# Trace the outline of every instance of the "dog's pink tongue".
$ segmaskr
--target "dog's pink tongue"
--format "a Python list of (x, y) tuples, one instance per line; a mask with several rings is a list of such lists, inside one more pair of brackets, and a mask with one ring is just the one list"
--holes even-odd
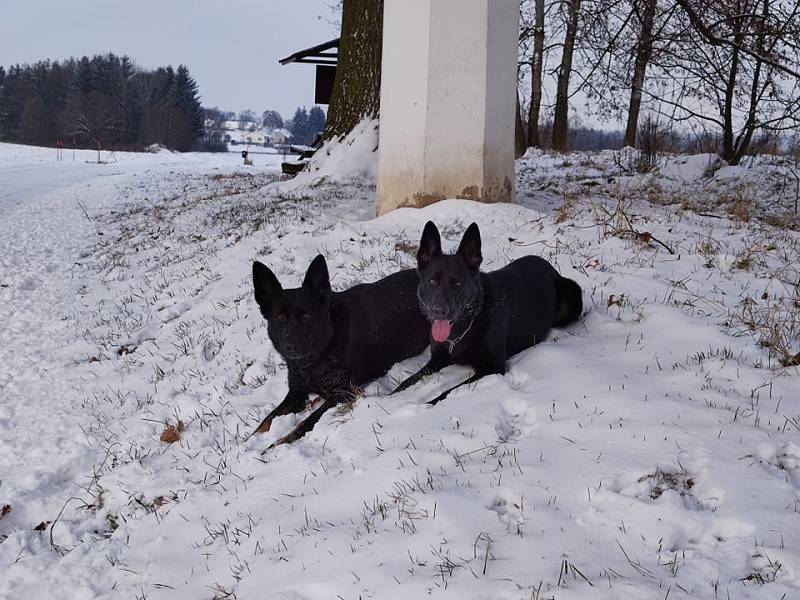
[(443, 342), (447, 340), (450, 334), (451, 329), (451, 325), (450, 321), (446, 320), (434, 320), (432, 327), (432, 335), (433, 339), (437, 342)]

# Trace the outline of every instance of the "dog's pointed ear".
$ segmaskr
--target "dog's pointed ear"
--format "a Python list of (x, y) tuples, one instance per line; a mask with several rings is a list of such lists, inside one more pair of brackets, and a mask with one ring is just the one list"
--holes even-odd
[(441, 255), (441, 241), (440, 234), (434, 222), (428, 221), (424, 228), (417, 256), (418, 262), (418, 270), (423, 270), (430, 262), (435, 257)]
[(478, 269), (482, 261), (481, 244), (481, 239), (479, 229), (477, 224), (473, 222), (466, 231), (461, 241), (457, 251), (457, 255), (461, 256), (468, 266), (473, 269)]
[(312, 262), (308, 268), (302, 285), (316, 294), (322, 300), (327, 300), (331, 291), (328, 269), (325, 259), (322, 255), (318, 255)]
[(261, 308), (262, 314), (268, 315), (275, 300), (282, 291), (281, 285), (271, 270), (263, 264), (258, 261), (254, 261), (252, 270), (253, 272), (253, 281), (255, 296), (257, 302)]

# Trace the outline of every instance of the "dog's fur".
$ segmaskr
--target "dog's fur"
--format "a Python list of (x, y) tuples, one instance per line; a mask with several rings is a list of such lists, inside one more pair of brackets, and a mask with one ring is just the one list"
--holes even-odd
[(311, 262), (301, 288), (284, 290), (270, 269), (258, 261), (253, 262), (253, 280), (255, 297), (263, 317), (267, 320), (270, 340), (287, 363), (289, 390), (287, 396), (262, 422), (254, 433), (268, 431), (275, 417), (304, 410), (310, 392), (319, 394), (325, 401), (291, 433), (275, 443), (291, 442), (311, 430), (323, 413), (340, 402), (353, 399), (360, 386), (382, 375), (395, 363), (421, 353), (428, 344), (428, 324), (420, 313), (416, 296), (419, 279), (416, 270), (404, 270), (372, 283), (359, 285), (342, 292), (331, 292), (326, 261), (320, 254)]
[(544, 340), (552, 328), (568, 325), (580, 316), (582, 309), (582, 292), (577, 283), (560, 275), (549, 262), (540, 257), (532, 256), (523, 257), (496, 271), (485, 273), (478, 271), (482, 261), (480, 233), (477, 224), (472, 223), (466, 231), (455, 255), (442, 254), (440, 233), (431, 221), (425, 226), (418, 253), (418, 269), (419, 275), (418, 300), (422, 312), (431, 324), (431, 359), (421, 370), (404, 381), (394, 392), (405, 389), (427, 375), (438, 371), (450, 364), (469, 365), (475, 370), (474, 376), (438, 396), (431, 403), (437, 403), (456, 387), (475, 381), (484, 375), (505, 373), (507, 358)]

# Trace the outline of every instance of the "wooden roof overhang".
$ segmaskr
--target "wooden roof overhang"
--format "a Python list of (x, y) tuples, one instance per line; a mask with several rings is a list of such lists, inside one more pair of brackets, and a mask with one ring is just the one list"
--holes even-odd
[(336, 66), (338, 59), (338, 52), (340, 37), (336, 39), (299, 51), (278, 61), (282, 66), (290, 63), (301, 63), (323, 65)]

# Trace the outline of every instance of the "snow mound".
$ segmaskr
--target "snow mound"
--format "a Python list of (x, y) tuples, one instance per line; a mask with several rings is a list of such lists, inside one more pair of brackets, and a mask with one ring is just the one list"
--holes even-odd
[(149, 153), (156, 154), (164, 152), (171, 153), (175, 153), (175, 151), (160, 143), (155, 143), (145, 147), (145, 151)]
[(699, 180), (725, 165), (724, 161), (717, 154), (707, 153), (706, 154), (688, 155), (681, 155), (667, 159), (663, 165), (659, 169), (661, 175), (667, 178), (682, 182), (694, 182)]
[(323, 178), (329, 178), (335, 181), (346, 181), (354, 179), (365, 179), (374, 180), (377, 172), (378, 124), (377, 119), (364, 119), (349, 133), (344, 137), (326, 142), (314, 155), (310, 160), (306, 169), (295, 180), (299, 182), (308, 183)]

